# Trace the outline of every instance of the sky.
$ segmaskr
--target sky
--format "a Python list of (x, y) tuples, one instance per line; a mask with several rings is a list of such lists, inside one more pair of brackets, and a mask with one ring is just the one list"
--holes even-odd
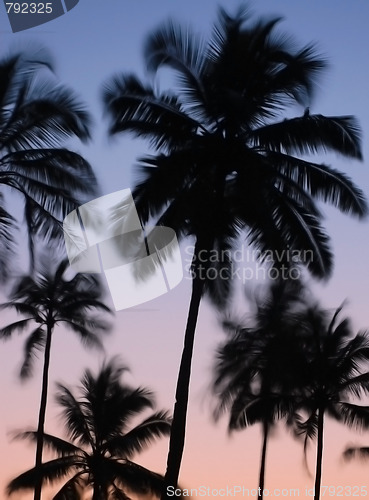
[[(135, 159), (147, 151), (146, 144), (130, 137), (108, 138), (101, 98), (103, 84), (116, 72), (131, 71), (145, 77), (142, 49), (145, 36), (169, 16), (191, 25), (200, 33), (208, 34), (218, 5), (226, 6), (231, 13), (239, 5), (238, 1), (189, 0), (182, 2), (171, 0), (80, 0), (79, 4), (67, 14), (45, 25), (15, 34), (11, 32), (4, 6), (0, 4), (0, 53), (2, 58), (10, 50), (21, 49), (32, 43), (47, 47), (55, 58), (57, 78), (75, 90), (91, 112), (94, 120), (93, 139), (87, 146), (78, 144), (74, 147), (91, 162), (105, 194), (132, 186), (135, 181)], [(366, 55), (369, 45), (369, 4), (364, 0), (297, 1), (293, 0), (260, 0), (249, 3), (256, 15), (282, 16), (281, 28), (295, 37), (301, 45), (314, 41), (330, 62), (310, 112), (328, 115), (356, 115), (362, 130), (364, 162), (348, 161), (331, 155), (321, 160), (345, 172), (369, 195), (368, 135), (369, 121), (368, 65)], [(225, 420), (216, 425), (212, 422), (208, 393), (214, 349), (224, 337), (219, 325), (218, 314), (205, 300), (201, 307), (196, 337), (185, 453), (181, 475), (181, 485), (191, 488), (206, 486), (212, 489), (239, 486), (251, 489), (257, 487), (258, 467), (261, 445), (260, 431), (257, 427), (228, 436)], [(177, 374), (190, 295), (190, 280), (186, 276), (181, 284), (169, 293), (146, 304), (116, 313), (113, 333), (105, 340), (106, 357), (118, 353), (131, 370), (127, 380), (132, 384), (148, 386), (157, 393), (158, 408), (172, 409)], [(334, 273), (327, 283), (311, 283), (316, 296), (324, 307), (335, 308), (347, 299), (346, 313), (351, 316), (355, 330), (369, 327), (368, 257), (369, 243), (368, 222), (359, 222), (326, 206), (321, 206), (335, 259)], [(34, 377), (25, 383), (20, 382), (17, 375), (21, 361), (24, 338), (20, 336), (0, 346), (0, 392), (2, 399), (0, 414), (0, 491), (11, 478), (32, 466), (35, 454), (28, 444), (10, 441), (11, 431), (36, 426), (41, 378), (41, 358), (37, 364)], [(76, 386), (85, 368), (97, 369), (104, 358), (103, 354), (84, 350), (71, 333), (60, 328), (53, 340), (50, 380), (50, 402), (46, 423), (46, 431), (63, 434), (62, 427), (52, 395), (55, 380)], [(299, 488), (299, 497), (308, 498), (314, 479), (303, 469), (302, 448), (281, 428), (277, 428), (268, 453), (266, 488)], [(353, 442), (369, 444), (369, 433), (361, 436), (327, 420), (322, 485), (368, 487), (368, 463), (344, 464), (340, 456), (346, 445)], [(136, 459), (137, 463), (164, 473), (168, 441), (163, 440)], [(244, 315), (247, 310), (245, 304), (237, 303), (232, 310), (233, 314)], [(307, 454), (310, 471), (314, 471), (314, 445)], [(2, 312), (0, 323), (5, 325), (10, 318)], [(23, 493), (17, 498), (28, 499)], [(52, 497), (48, 492), (43, 500)], [(250, 287), (259, 285), (255, 280)]]

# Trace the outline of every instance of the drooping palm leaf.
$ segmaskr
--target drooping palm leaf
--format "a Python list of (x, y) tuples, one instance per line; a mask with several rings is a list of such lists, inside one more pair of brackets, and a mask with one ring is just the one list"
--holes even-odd
[(138, 453), (151, 444), (152, 440), (165, 435), (169, 432), (170, 426), (170, 420), (168, 412), (158, 412), (149, 417), (141, 423), (137, 425), (130, 431), (123, 435), (118, 435), (106, 441), (104, 448), (113, 456), (118, 456), (123, 453), (127, 458), (131, 458), (134, 453)]
[(7, 490), (9, 494), (22, 489), (33, 489), (37, 481), (41, 478), (43, 482), (51, 482), (62, 479), (68, 475), (75, 468), (83, 467), (83, 464), (80, 459), (73, 456), (66, 456), (64, 457), (58, 458), (42, 464), (39, 469), (34, 468), (20, 475), (9, 483)]

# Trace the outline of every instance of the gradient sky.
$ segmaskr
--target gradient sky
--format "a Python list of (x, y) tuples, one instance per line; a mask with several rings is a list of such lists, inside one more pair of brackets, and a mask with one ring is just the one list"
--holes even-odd
[[(118, 71), (134, 71), (144, 77), (142, 46), (146, 33), (170, 16), (191, 24), (200, 32), (207, 33), (215, 16), (218, 3), (234, 11), (239, 1), (188, 0), (181, 2), (173, 0), (81, 0), (69, 14), (41, 27), (15, 34), (11, 33), (4, 6), (0, 4), (0, 44), (2, 57), (10, 49), (21, 49), (31, 42), (47, 46), (55, 57), (58, 78), (78, 92), (93, 114), (95, 123), (92, 144), (76, 147), (92, 164), (106, 193), (131, 186), (134, 181), (134, 159), (146, 151), (146, 144), (127, 137), (108, 140), (106, 132), (107, 124), (103, 116), (100, 98), (102, 83)], [(347, 173), (368, 195), (369, 165), (365, 162), (368, 157), (369, 103), (367, 51), (369, 46), (369, 3), (363, 0), (327, 0), (323, 2), (290, 0), (259, 0), (250, 4), (256, 15), (273, 14), (284, 17), (281, 27), (303, 44), (316, 40), (322, 53), (328, 57), (330, 66), (321, 82), (321, 89), (311, 107), (311, 113), (330, 115), (355, 115), (362, 126), (364, 162), (349, 162), (333, 156), (325, 157), (324, 161)], [(258, 428), (227, 437), (225, 422), (215, 425), (211, 421), (207, 394), (212, 356), (216, 346), (224, 337), (217, 323), (217, 315), (205, 301), (201, 309), (196, 340), (186, 447), (181, 476), (182, 485), (190, 487), (207, 486), (212, 488), (239, 485), (252, 489), (256, 487), (261, 442)], [(106, 355), (119, 353), (131, 368), (130, 383), (148, 385), (157, 393), (159, 406), (171, 410), (190, 293), (190, 281), (186, 279), (174, 291), (142, 306), (117, 313), (114, 331), (106, 341)], [(328, 283), (312, 285), (325, 307), (336, 307), (348, 298), (346, 311), (352, 318), (356, 329), (369, 327), (368, 257), (369, 245), (368, 222), (358, 222), (323, 205), (327, 229), (335, 256), (334, 274)], [(24, 443), (10, 443), (9, 431), (36, 426), (40, 387), (41, 359), (37, 366), (33, 379), (22, 385), (17, 378), (24, 338), (20, 337), (0, 346), (1, 391), (0, 428), (0, 491), (7, 481), (33, 464), (34, 452)], [(57, 419), (58, 411), (52, 400), (53, 382), (57, 380), (76, 385), (85, 367), (98, 368), (104, 355), (84, 351), (70, 333), (60, 330), (54, 337), (51, 368), (50, 401), (46, 425), (48, 431), (62, 434), (62, 427)], [(305, 487), (312, 488), (313, 480), (303, 471), (302, 448), (280, 428), (269, 448), (266, 488), (300, 488), (300, 497), (305, 498)], [(360, 437), (329, 421), (326, 426), (326, 446), (322, 485), (368, 486), (368, 464), (344, 464), (339, 456), (348, 442), (369, 443), (369, 433)], [(164, 472), (167, 442), (163, 442), (138, 458), (138, 462), (159, 472)], [(310, 469), (314, 471), (314, 453), (312, 445), (308, 456)], [(238, 303), (233, 311), (242, 315), (246, 311)], [(8, 317), (2, 313), (1, 324), (7, 324)], [(29, 498), (23, 494), (18, 498)]]

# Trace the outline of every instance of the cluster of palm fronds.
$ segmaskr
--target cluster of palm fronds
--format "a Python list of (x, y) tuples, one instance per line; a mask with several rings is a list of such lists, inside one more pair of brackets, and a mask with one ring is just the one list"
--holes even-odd
[(353, 397), (360, 401), (361, 396), (369, 396), (369, 333), (365, 331), (354, 334), (347, 318), (340, 319), (341, 307), (331, 314), (309, 300), (300, 283), (288, 281), (274, 283), (266, 295), (256, 300), (252, 320), (245, 326), (226, 324), (230, 337), (218, 350), (213, 389), (219, 402), (213, 414), (217, 420), (225, 411), (229, 413), (229, 431), (240, 430), (256, 423), (262, 423), (263, 437), (259, 479), (259, 485), (262, 499), (265, 481), (267, 443), (274, 425), (282, 420), (293, 429), (295, 436), (303, 437), (305, 457), (309, 440), (317, 438), (317, 452), (314, 496), (319, 499), (322, 474), (324, 419), (325, 415), (354, 429), (369, 429), (369, 407), (351, 401)]

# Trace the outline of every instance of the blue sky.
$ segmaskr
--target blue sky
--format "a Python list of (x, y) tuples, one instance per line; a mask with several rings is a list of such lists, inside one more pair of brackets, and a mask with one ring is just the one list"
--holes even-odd
[[(142, 47), (146, 34), (169, 16), (193, 25), (196, 31), (207, 34), (219, 3), (231, 11), (239, 5), (239, 1), (188, 0), (182, 3), (171, 0), (80, 0), (79, 4), (66, 15), (41, 27), (15, 34), (11, 33), (4, 6), (0, 4), (0, 34), (1, 56), (8, 50), (25, 47), (31, 42), (47, 46), (55, 58), (58, 78), (76, 91), (92, 112), (95, 123), (91, 145), (77, 147), (93, 165), (105, 193), (128, 187), (134, 182), (134, 165), (136, 157), (146, 151), (146, 145), (129, 137), (110, 140), (107, 136), (107, 123), (103, 116), (100, 97), (103, 83), (116, 72), (133, 71), (144, 77)], [(364, 162), (351, 162), (332, 156), (321, 159), (350, 175), (369, 196), (368, 134), (369, 128), (369, 105), (367, 52), (369, 45), (369, 4), (364, 0), (310, 0), (259, 0), (249, 4), (256, 15), (282, 15), (281, 29), (294, 36), (300, 44), (315, 41), (323, 54), (328, 58), (330, 65), (320, 84), (321, 89), (311, 107), (311, 112), (329, 115), (355, 115), (359, 120), (363, 133)], [(117, 314), (117, 326), (106, 346), (107, 353), (119, 352), (131, 367), (135, 383), (149, 385), (157, 392), (161, 405), (171, 408), (189, 297), (189, 280), (184, 280), (177, 290), (148, 304), (147, 311), (123, 311)], [(183, 472), (184, 481), (191, 486), (214, 476), (214, 484), (241, 479), (244, 466), (233, 464), (234, 457), (244, 457), (248, 484), (256, 484), (255, 458), (259, 456), (258, 431), (249, 431), (228, 443), (223, 426), (215, 428), (210, 422), (207, 403), (203, 402), (208, 381), (212, 351), (222, 336), (213, 310), (205, 303), (201, 311), (195, 357), (188, 440)], [(333, 276), (328, 283), (314, 285), (315, 292), (327, 307), (337, 307), (345, 298), (349, 299), (347, 311), (352, 317), (357, 328), (369, 326), (368, 257), (369, 245), (368, 222), (357, 222), (331, 208), (322, 207), (336, 262)], [(16, 370), (20, 363), (22, 338), (0, 347), (1, 390), (8, 398), (6, 407), (0, 414), (0, 449), (9, 454), (8, 467), (0, 472), (0, 489), (5, 481), (32, 463), (32, 451), (25, 451), (26, 444), (8, 444), (7, 432), (15, 427), (33, 426), (36, 420), (40, 371), (36, 372), (34, 379), (22, 386), (16, 379)], [(102, 357), (86, 353), (71, 337), (63, 335), (56, 341), (51, 379), (75, 384), (86, 365), (97, 366)], [(288, 478), (287, 469), (301, 470), (301, 450), (289, 440), (294, 459), (286, 462), (278, 458), (278, 446), (284, 446), (281, 436), (271, 453), (271, 468), (278, 470), (282, 478)], [(335, 452), (330, 454), (330, 466), (333, 470), (344, 442), (339, 427), (332, 425), (329, 441)], [(160, 470), (165, 452), (164, 445), (155, 456), (146, 456), (147, 464)], [(367, 483), (367, 469), (357, 466), (360, 481)], [(343, 479), (353, 477), (353, 469), (342, 467)], [(206, 463), (211, 464), (213, 476), (200, 472)], [(58, 411), (51, 406), (49, 416), (50, 422)], [(301, 476), (307, 484), (311, 482), (307, 476)], [(199, 442), (199, 428), (203, 437)], [(225, 458), (223, 464), (219, 448)]]

